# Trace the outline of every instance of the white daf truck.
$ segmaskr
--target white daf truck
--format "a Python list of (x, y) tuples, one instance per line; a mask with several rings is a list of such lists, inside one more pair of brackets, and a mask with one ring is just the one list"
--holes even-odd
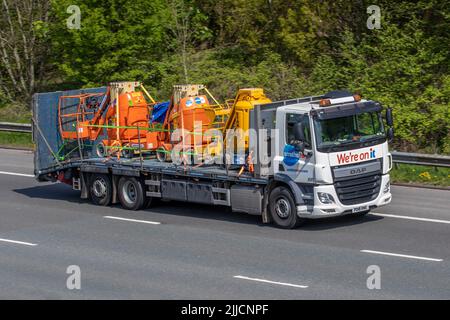
[[(260, 164), (256, 166), (256, 171), (259, 176), (271, 175), (274, 183), (281, 182), (271, 193), (268, 204), (272, 219), (279, 225), (286, 227), (292, 227), (301, 223), (306, 218), (311, 219), (351, 214), (362, 215), (377, 207), (385, 205), (391, 202), (389, 171), (392, 167), (392, 157), (388, 149), (388, 143), (393, 137), (393, 124), (391, 108), (386, 109), (386, 130), (382, 116), (383, 108), (380, 103), (368, 100), (361, 100), (360, 96), (343, 91), (334, 91), (322, 96), (308, 97), (276, 102), (258, 107), (252, 112), (252, 122), (255, 128), (274, 129), (279, 138), (273, 139), (268, 132), (265, 138), (272, 141), (271, 146), (274, 151), (266, 165)], [(290, 212), (295, 211), (295, 218)]]
[[(96, 205), (108, 206), (113, 203), (120, 203), (124, 209), (138, 210), (156, 203), (158, 199), (227, 206), (233, 210), (261, 216), (264, 223), (271, 222), (282, 228), (295, 228), (308, 219), (329, 217), (349, 214), (362, 215), (377, 207), (391, 203), (389, 172), (392, 167), (392, 157), (388, 149), (388, 143), (393, 137), (391, 109), (384, 110), (379, 102), (368, 100), (361, 100), (359, 96), (341, 91), (335, 91), (324, 95), (280, 101), (256, 106), (250, 112), (250, 128), (256, 133), (250, 136), (248, 157), (252, 154), (252, 165), (244, 171), (241, 165), (218, 164), (187, 166), (140, 157), (132, 159), (110, 158), (99, 158), (95, 152), (95, 147), (86, 144), (66, 145), (59, 135), (55, 105), (63, 92), (36, 94), (33, 99), (33, 137), (36, 144), (35, 159), (35, 176), (40, 181), (58, 181), (72, 185), (74, 189), (81, 191), (81, 198), (90, 199)], [(93, 88), (81, 92), (103, 92), (106, 88)], [(66, 148), (70, 155), (63, 158), (58, 155)], [(383, 120), (384, 111), (386, 126)]]

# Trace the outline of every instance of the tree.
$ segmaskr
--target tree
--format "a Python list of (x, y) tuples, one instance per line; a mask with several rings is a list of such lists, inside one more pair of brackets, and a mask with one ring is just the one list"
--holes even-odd
[(48, 0), (1, 0), (1, 14), (2, 18), (0, 21), (0, 88), (6, 97), (10, 100), (30, 101), (32, 95), (44, 79), (45, 75), (44, 72), (46, 65), (48, 53), (48, 46), (44, 45), (46, 38), (45, 26), (49, 20), (49, 6), (50, 4)]

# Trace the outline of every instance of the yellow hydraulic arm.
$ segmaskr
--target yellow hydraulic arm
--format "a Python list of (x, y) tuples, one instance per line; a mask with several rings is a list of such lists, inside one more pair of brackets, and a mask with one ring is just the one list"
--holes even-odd
[(256, 105), (264, 104), (272, 102), (269, 98), (265, 96), (263, 88), (246, 88), (244, 89), (240, 89), (237, 94), (232, 106), (229, 117), (225, 125), (224, 130), (233, 129), (242, 129), (245, 133), (249, 128), (249, 113), (254, 107)]

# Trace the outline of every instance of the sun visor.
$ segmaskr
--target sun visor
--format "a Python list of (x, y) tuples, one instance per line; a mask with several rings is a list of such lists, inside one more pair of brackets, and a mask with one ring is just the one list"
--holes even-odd
[(319, 110), (313, 110), (312, 114), (321, 120), (331, 119), (335, 118), (346, 117), (353, 115), (369, 112), (378, 112), (382, 110), (382, 107), (380, 103), (372, 101), (367, 101), (365, 102), (351, 103), (337, 106), (333, 106), (322, 108)]

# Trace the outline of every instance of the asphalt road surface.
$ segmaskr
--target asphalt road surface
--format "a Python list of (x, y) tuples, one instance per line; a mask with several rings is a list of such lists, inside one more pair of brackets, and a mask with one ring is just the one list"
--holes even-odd
[[(79, 199), (79, 193), (62, 184), (38, 183), (33, 179), (32, 152), (0, 149), (0, 298), (9, 299), (275, 299), (450, 299), (450, 191), (400, 187), (393, 187), (393, 203), (364, 217), (344, 217), (313, 221), (297, 230), (283, 230), (261, 223), (260, 217), (230, 212), (224, 208), (171, 202), (157, 207), (137, 212), (124, 211), (120, 206), (100, 207)], [(68, 289), (67, 283), (74, 284), (70, 266), (79, 266), (81, 289)], [(380, 289), (369, 289), (367, 283), (375, 285), (379, 269)]]

